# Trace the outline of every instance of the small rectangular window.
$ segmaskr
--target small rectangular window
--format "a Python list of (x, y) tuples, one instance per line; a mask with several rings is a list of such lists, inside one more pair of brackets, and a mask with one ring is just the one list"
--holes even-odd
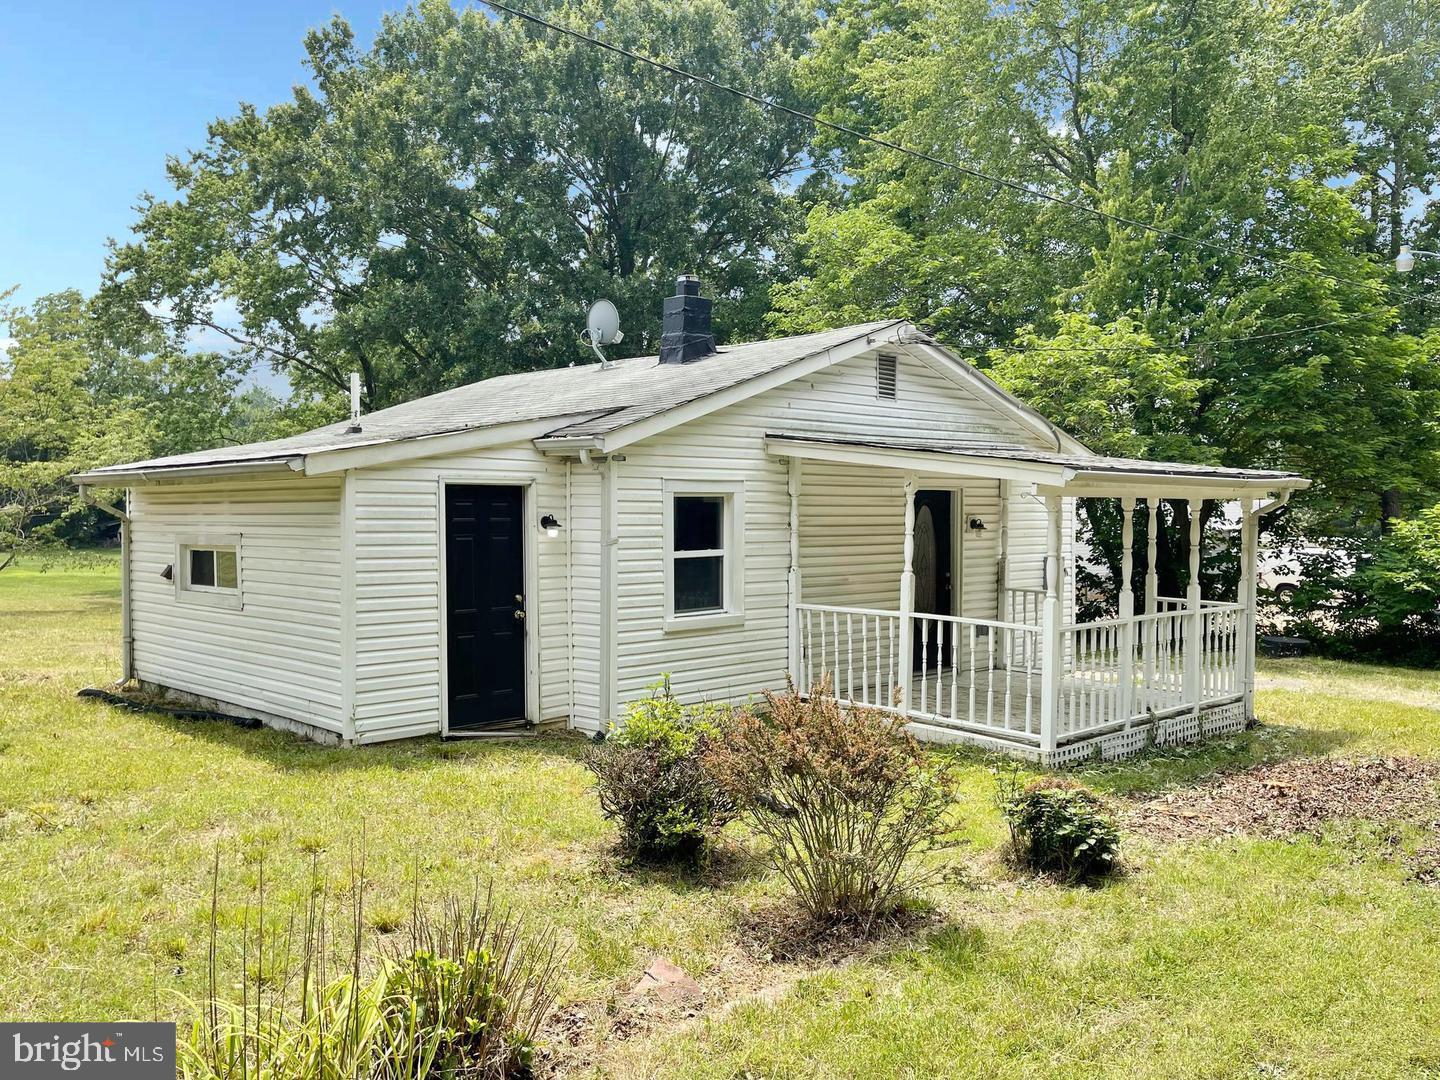
[(203, 547), (193, 546), (186, 549), (186, 574), (183, 583), (185, 589), (237, 593), (239, 586), (238, 558), (234, 547)]
[(897, 397), (897, 357), (889, 354), (879, 354), (877, 358), (876, 379), (878, 397), (892, 400)]

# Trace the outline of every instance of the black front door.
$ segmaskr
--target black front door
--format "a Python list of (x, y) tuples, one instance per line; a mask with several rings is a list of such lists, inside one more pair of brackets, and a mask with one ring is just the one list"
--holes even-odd
[(449, 730), (456, 731), (484, 729), (521, 723), (525, 720), (525, 638), (523, 490), (514, 486), (447, 485), (445, 489), (446, 577)]
[[(914, 611), (926, 614), (954, 615), (953, 548), (953, 493), (945, 490), (920, 490), (914, 495), (915, 505), (914, 546), (912, 567), (915, 578)], [(914, 637), (915, 663), (918, 668), (922, 661), (922, 647), (931, 667), (938, 659), (947, 664), (950, 654), (949, 634), (954, 630), (952, 624), (932, 624), (923, 639), (918, 627)]]

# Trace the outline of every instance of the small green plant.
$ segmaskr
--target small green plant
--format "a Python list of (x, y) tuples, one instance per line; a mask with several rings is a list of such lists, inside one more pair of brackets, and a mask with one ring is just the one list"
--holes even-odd
[(624, 725), (613, 727), (606, 739), (587, 754), (584, 763), (594, 775), (602, 812), (620, 826), (619, 848), (629, 856), (644, 861), (693, 862), (701, 858), (712, 835), (735, 815), (734, 805), (707, 772), (703, 759), (726, 709), (713, 705), (683, 706), (674, 695), (667, 675), (652, 685), (649, 697), (629, 705)]
[(1068, 779), (1045, 776), (1024, 784), (1017, 769), (1001, 772), (997, 778), (997, 803), (1009, 827), (1011, 852), (1016, 862), (1032, 870), (1053, 875), (1061, 881), (1072, 884), (1096, 880), (1118, 870), (1119, 832), (1097, 795)]
[(417, 891), (406, 940), (380, 955), (366, 953), (360, 884), (353, 886), (348, 936), (333, 934), (318, 867), (313, 875), (310, 900), (303, 914), (269, 937), (262, 876), (257, 904), (246, 908), (238, 1002), (220, 992), (217, 938), (219, 895), (217, 859), (212, 898), (209, 1000), (191, 1004), (196, 1018), (179, 1043), (178, 1071), (183, 1080), (431, 1080), (439, 1077), (502, 1080), (532, 1075), (536, 1032), (553, 1007), (561, 957), (553, 932), (529, 933), (486, 892), (475, 892), (467, 904), (448, 899), (437, 916), (422, 908)]
[(844, 709), (824, 684), (803, 698), (792, 688), (783, 695), (767, 694), (764, 711), (735, 713), (708, 755), (708, 766), (757, 831), (770, 842), (772, 860), (812, 919), (819, 923), (856, 923), (863, 927), (900, 910), (911, 893), (943, 875), (943, 869), (914, 858), (922, 853), (948, 847), (956, 776), (953, 763), (943, 755), (926, 753), (895, 718), (878, 710)]

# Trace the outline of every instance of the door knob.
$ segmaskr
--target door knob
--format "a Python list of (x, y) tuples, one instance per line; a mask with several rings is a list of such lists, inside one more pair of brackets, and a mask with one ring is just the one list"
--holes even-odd
[(515, 603), (519, 604), (523, 604), (524, 600), (523, 594), (515, 594), (514, 599)]
[(522, 609), (517, 609), (513, 614), (513, 618), (519, 621), (524, 621), (526, 617), (526, 612)]

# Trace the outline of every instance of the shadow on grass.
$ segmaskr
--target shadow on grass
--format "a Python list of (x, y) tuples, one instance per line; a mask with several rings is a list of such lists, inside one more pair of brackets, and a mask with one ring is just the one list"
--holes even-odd
[(679, 895), (725, 889), (763, 875), (771, 869), (767, 854), (728, 837), (715, 845), (705, 861), (696, 865), (652, 863), (627, 861), (612, 848), (607, 855), (614, 873), (639, 886), (664, 888)]
[(1153, 748), (1119, 761), (1085, 763), (1066, 771), (1079, 781), (1099, 791), (1113, 795), (1140, 795), (1197, 784), (1217, 774), (1237, 771), (1295, 758), (1324, 756), (1356, 738), (1348, 731), (1262, 723), (1253, 728), (1227, 735), (1217, 735), (1195, 743)]
[[(188, 720), (152, 710), (131, 713), (136, 719), (187, 737), (202, 739), (214, 745), (262, 759), (273, 768), (286, 771), (417, 770), (444, 767), (459, 762), (487, 763), (512, 762), (517, 769), (532, 767), (537, 762), (547, 760), (578, 762), (588, 743), (582, 735), (567, 733), (537, 734), (508, 739), (443, 740), (438, 736), (426, 736), (373, 745), (346, 748), (319, 744), (299, 734), (266, 727), (248, 728), (223, 720)], [(116, 708), (99, 700), (89, 704), (96, 708)]]

